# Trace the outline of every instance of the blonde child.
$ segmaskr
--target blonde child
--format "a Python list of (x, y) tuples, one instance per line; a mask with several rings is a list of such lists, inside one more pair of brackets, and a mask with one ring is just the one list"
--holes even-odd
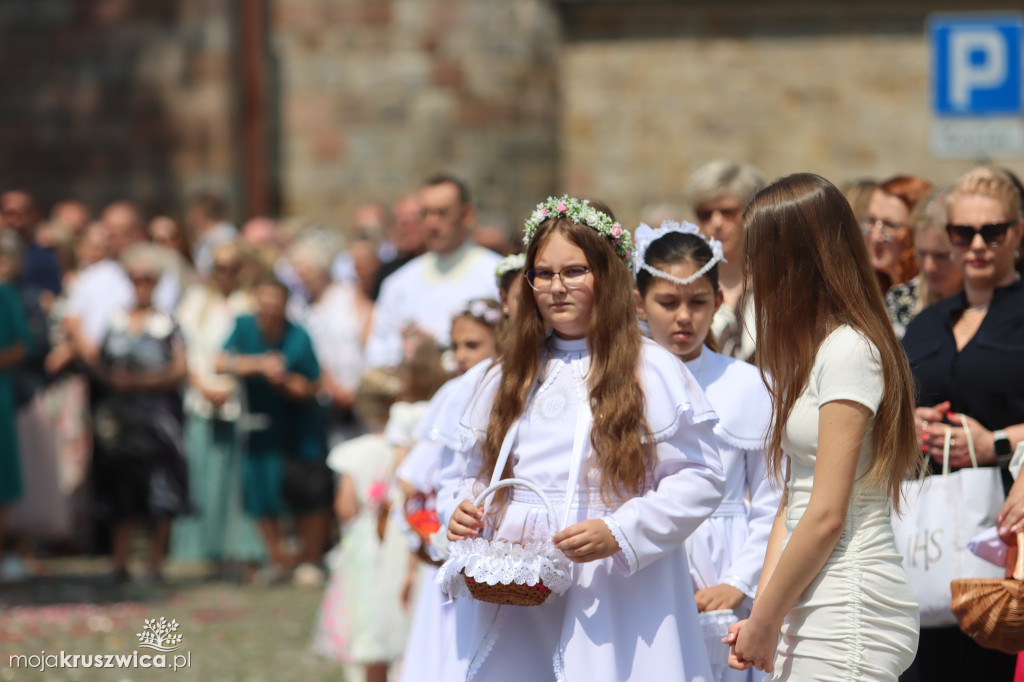
[(371, 432), (336, 446), (328, 456), (328, 465), (339, 477), (334, 507), (341, 526), (341, 541), (327, 556), (330, 578), (319, 614), (313, 641), (313, 650), (320, 655), (345, 664), (363, 666), (367, 682), (386, 682), (389, 665), (402, 657), (409, 620), (399, 603), (405, 573), (406, 545), (402, 531), (387, 518), (396, 498), (393, 485), (398, 453), (382, 434), (391, 408), (405, 389), (404, 383), (395, 371), (372, 369), (363, 376), (356, 391), (354, 407)]

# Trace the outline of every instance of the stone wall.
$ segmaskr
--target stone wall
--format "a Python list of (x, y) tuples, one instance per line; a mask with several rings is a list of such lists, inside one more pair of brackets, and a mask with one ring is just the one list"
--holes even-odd
[(186, 197), (202, 189), (219, 190), (234, 202), (238, 192), (233, 124), (233, 1), (227, 0), (5, 0), (0, 3), (0, 62), (3, 66), (4, 87), (0, 89), (0, 186), (19, 184), (36, 190), (45, 205), (69, 197), (81, 198), (96, 210), (112, 199), (128, 197), (138, 200), (150, 211), (180, 211)]
[(272, 50), (280, 110), (280, 176), (283, 210), (343, 227), (355, 205), (367, 200), (391, 201), (416, 188), (427, 175), (446, 170), (465, 178), (482, 209), (502, 212), (518, 224), (539, 197), (555, 190), (557, 182), (558, 144), (558, 26), (550, 5), (543, 0), (272, 0), (271, 22)]
[[(729, 158), (752, 162), (770, 178), (798, 171), (816, 171), (838, 183), (863, 177), (881, 177), (903, 172), (919, 174), (945, 184), (973, 165), (971, 161), (938, 160), (930, 152), (929, 54), (924, 32), (926, 10), (916, 2), (881, 4), (830, 3), (774, 5), (752, 2), (710, 3), (563, 3), (567, 41), (561, 62), (563, 153), (560, 178), (566, 190), (604, 198), (626, 222), (637, 222), (644, 204), (681, 201), (682, 188), (691, 172), (707, 160)], [(998, 160), (1020, 174), (1024, 169), (1021, 159)]]

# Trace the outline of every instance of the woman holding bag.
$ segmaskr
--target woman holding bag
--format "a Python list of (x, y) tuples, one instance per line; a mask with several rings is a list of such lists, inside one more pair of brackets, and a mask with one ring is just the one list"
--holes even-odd
[[(952, 244), (952, 260), (963, 276), (964, 292), (926, 308), (908, 327), (903, 342), (917, 384), (919, 405), (916, 414), (923, 449), (931, 457), (933, 474), (941, 467), (947, 436), (950, 469), (972, 467), (970, 449), (973, 445), (979, 466), (1006, 466), (1016, 443), (1024, 439), (1024, 341), (1024, 287), (1013, 267), (1023, 230), (1021, 196), (1008, 176), (997, 168), (979, 167), (960, 177), (947, 199), (948, 216), (947, 233)], [(982, 648), (955, 626), (923, 628), (916, 661), (901, 678), (901, 682), (914, 682), (939, 679), (1008, 681), (1013, 679), (1015, 657), (993, 650)], [(1011, 482), (1004, 468), (1004, 486)]]

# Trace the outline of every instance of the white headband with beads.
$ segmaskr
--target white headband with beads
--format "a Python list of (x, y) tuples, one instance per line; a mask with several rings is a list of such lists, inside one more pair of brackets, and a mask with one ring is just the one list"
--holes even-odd
[(651, 243), (672, 232), (694, 235), (704, 239), (700, 229), (697, 225), (689, 222), (664, 221), (659, 228), (652, 228), (645, 223), (641, 223), (634, 232), (634, 243), (635, 249), (633, 263), (634, 276), (642, 269), (654, 276), (667, 280), (681, 286), (686, 286), (698, 280), (708, 272), (720, 261), (725, 261), (721, 242), (710, 236), (706, 240), (712, 252), (712, 257), (704, 266), (688, 277), (684, 278), (679, 278), (655, 268), (645, 262), (646, 252)]

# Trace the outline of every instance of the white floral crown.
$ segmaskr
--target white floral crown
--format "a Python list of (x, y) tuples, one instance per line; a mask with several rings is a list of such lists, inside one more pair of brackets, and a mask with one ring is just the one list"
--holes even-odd
[(633, 259), (634, 276), (642, 269), (654, 276), (661, 278), (682, 286), (686, 286), (698, 280), (708, 272), (720, 261), (725, 261), (721, 242), (713, 237), (705, 238), (712, 252), (712, 258), (703, 266), (687, 278), (679, 278), (657, 269), (645, 262), (646, 251), (653, 242), (672, 232), (694, 235), (705, 240), (698, 225), (688, 222), (664, 221), (659, 228), (652, 228), (645, 223), (641, 223), (635, 231), (637, 247)]
[(465, 307), (456, 314), (453, 319), (460, 317), (464, 315), (468, 315), (483, 321), (489, 326), (494, 327), (502, 320), (502, 311), (484, 299), (473, 299), (466, 303)]
[(518, 254), (512, 254), (505, 257), (498, 262), (495, 268), (495, 276), (498, 282), (499, 288), (502, 279), (510, 273), (525, 269), (526, 256), (523, 252)]
[(606, 213), (591, 206), (588, 200), (580, 200), (564, 195), (560, 198), (550, 197), (539, 204), (525, 223), (523, 243), (528, 247), (541, 223), (550, 218), (567, 217), (577, 224), (587, 225), (595, 230), (602, 236), (610, 240), (620, 258), (629, 265), (633, 253), (631, 233), (624, 229)]

